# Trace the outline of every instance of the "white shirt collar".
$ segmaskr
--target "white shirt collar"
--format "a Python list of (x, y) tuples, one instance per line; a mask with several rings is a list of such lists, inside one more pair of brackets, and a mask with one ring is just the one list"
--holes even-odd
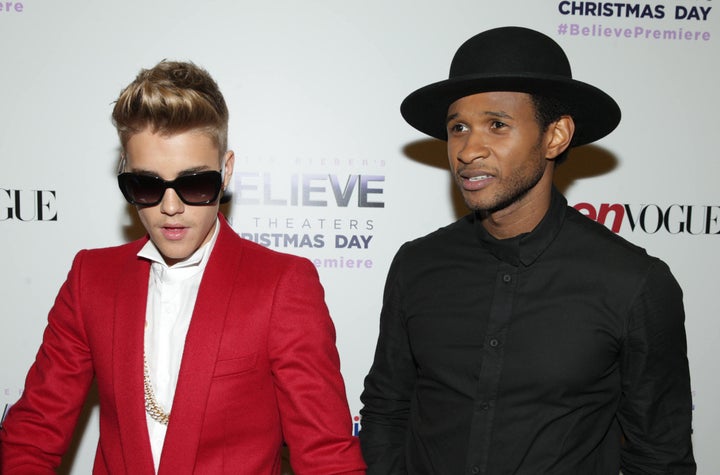
[(145, 244), (137, 254), (138, 257), (149, 260), (153, 263), (152, 268), (161, 281), (172, 281), (181, 280), (204, 270), (219, 233), (220, 226), (219, 219), (216, 218), (215, 228), (212, 236), (210, 240), (199, 248), (190, 256), (186, 259), (171, 266), (167, 265), (163, 257), (155, 244), (150, 240)]

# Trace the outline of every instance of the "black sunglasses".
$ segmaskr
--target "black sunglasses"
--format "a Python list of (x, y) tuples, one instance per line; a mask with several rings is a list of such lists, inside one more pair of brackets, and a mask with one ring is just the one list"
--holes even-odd
[(218, 171), (208, 171), (181, 176), (170, 182), (156, 176), (125, 172), (117, 176), (119, 186), (126, 200), (131, 204), (141, 206), (155, 206), (161, 202), (165, 192), (169, 187), (174, 190), (183, 203), (190, 205), (206, 205), (216, 201), (222, 188), (222, 174)]

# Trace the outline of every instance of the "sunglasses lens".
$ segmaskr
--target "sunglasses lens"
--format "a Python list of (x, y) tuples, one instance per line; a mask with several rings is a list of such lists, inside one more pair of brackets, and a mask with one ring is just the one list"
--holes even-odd
[(211, 171), (191, 175), (178, 177), (174, 182), (174, 188), (182, 200), (187, 204), (208, 204), (216, 200), (220, 192), (222, 185), (222, 177), (220, 173), (216, 171)]
[(161, 179), (155, 177), (130, 173), (124, 173), (118, 176), (118, 181), (121, 190), (127, 201), (135, 205), (155, 205), (160, 201), (165, 190), (165, 186)]
[(160, 203), (167, 188), (173, 188), (183, 202), (190, 205), (197, 205), (210, 204), (218, 198), (222, 185), (222, 176), (220, 172), (214, 171), (210, 171), (179, 177), (173, 181), (167, 182), (158, 177), (131, 173), (123, 173), (118, 176), (118, 184), (126, 200), (133, 205), (148, 206), (154, 206)]

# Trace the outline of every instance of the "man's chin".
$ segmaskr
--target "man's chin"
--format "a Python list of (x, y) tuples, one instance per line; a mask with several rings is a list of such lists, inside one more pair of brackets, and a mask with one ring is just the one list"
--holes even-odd
[(185, 260), (195, 252), (185, 247), (187, 246), (177, 245), (181, 243), (173, 243), (176, 245), (170, 245), (167, 243), (163, 243), (159, 246), (157, 242), (155, 244), (168, 266), (176, 264)]

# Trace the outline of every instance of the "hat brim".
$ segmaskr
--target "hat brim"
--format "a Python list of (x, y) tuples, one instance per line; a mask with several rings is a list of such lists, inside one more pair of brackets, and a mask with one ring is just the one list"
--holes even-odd
[(556, 76), (489, 75), (484, 74), (464, 76), (434, 83), (414, 91), (401, 103), (401, 115), (411, 126), (424, 133), (440, 140), (447, 140), (446, 121), (448, 109), (451, 104), (462, 97), (484, 92), (500, 91), (519, 92), (547, 95), (558, 98), (567, 106), (576, 126), (571, 147), (587, 144), (602, 138), (614, 130), (620, 122), (621, 114), (618, 104), (608, 95), (596, 87), (577, 80)]

